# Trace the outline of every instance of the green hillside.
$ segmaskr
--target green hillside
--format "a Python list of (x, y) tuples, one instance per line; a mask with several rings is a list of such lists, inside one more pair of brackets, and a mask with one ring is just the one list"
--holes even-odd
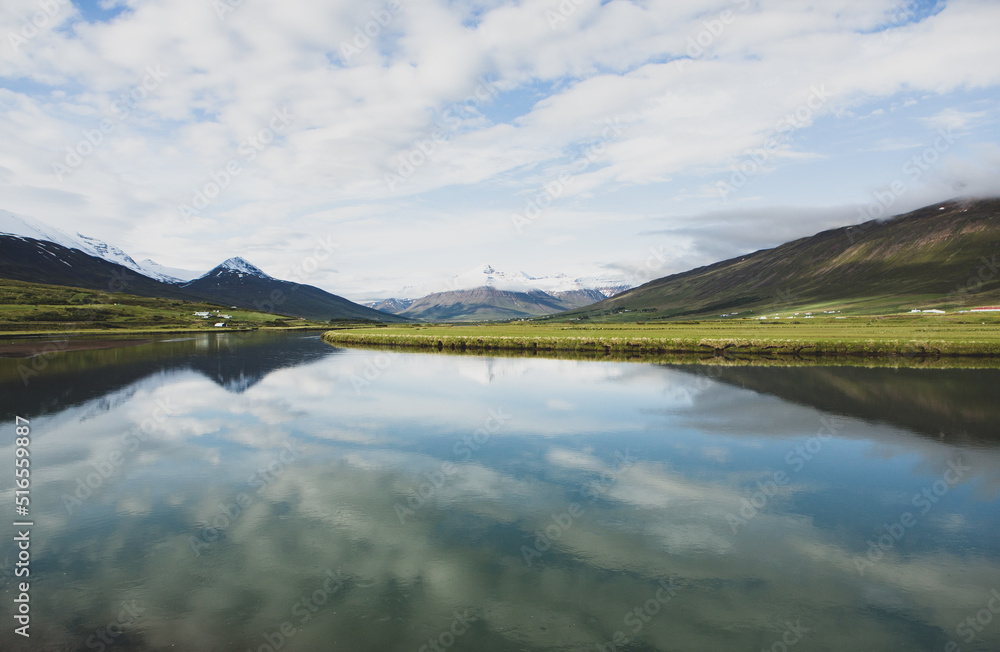
[[(327, 327), (330, 322), (312, 322), (278, 314), (232, 309), (218, 304), (147, 297), (79, 288), (0, 279), (0, 334), (47, 332), (51, 333), (112, 331), (123, 332), (196, 329), (219, 330), (213, 324), (225, 322), (228, 329), (271, 327)], [(197, 317), (194, 312), (210, 312), (210, 318)], [(219, 317), (220, 313), (230, 318)]]
[(590, 318), (620, 320), (641, 320), (725, 316), (753, 317), (776, 312), (840, 311), (844, 314), (883, 314), (937, 308), (950, 311), (1000, 303), (1000, 199), (941, 203), (882, 222), (874, 221), (827, 231), (768, 249), (656, 280), (583, 309), (560, 314), (554, 318)]

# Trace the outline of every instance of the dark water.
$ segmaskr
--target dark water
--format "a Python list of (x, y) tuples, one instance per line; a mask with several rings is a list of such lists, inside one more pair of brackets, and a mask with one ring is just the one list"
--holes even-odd
[[(1000, 650), (1000, 416), (998, 371), (840, 368), (725, 368), (563, 360), (447, 356), (334, 349), (314, 335), (212, 335), (120, 349), (52, 354), (47, 361), (0, 360), (4, 429), (0, 478), (4, 501), (1, 650), (81, 650), (704, 650)], [(30, 640), (14, 634), (17, 591), (13, 467), (15, 414), (31, 420)]]

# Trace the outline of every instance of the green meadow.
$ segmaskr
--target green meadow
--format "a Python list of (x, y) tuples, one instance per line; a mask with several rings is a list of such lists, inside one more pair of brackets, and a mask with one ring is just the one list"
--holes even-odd
[(769, 319), (765, 321), (746, 319), (645, 323), (603, 323), (599, 324), (518, 322), (502, 324), (414, 325), (334, 329), (323, 334), (327, 342), (340, 346), (389, 347), (449, 351), (596, 352), (635, 355), (690, 354), (803, 356), (1000, 356), (1000, 313), (983, 314), (864, 316)]
[[(214, 304), (155, 298), (9, 280), (1, 280), (0, 285), (0, 336), (40, 333), (61, 334), (83, 333), (90, 334), (110, 332), (119, 334), (201, 330), (222, 330), (213, 324), (225, 321), (227, 329), (287, 328), (329, 328), (329, 322), (316, 322), (262, 312), (234, 309)], [(195, 312), (211, 312), (208, 319), (195, 316)], [(232, 317), (227, 319), (216, 316), (215, 311)]]

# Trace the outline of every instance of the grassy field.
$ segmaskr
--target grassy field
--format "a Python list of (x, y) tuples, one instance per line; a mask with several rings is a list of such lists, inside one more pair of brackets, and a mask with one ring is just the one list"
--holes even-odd
[(859, 356), (1000, 356), (1000, 316), (996, 312), (976, 315), (904, 315), (880, 317), (819, 317), (808, 320), (797, 318), (788, 319), (681, 322), (649, 324), (568, 324), (519, 322), (507, 324), (455, 325), (410, 325), (373, 328), (346, 328), (327, 331), (323, 338), (334, 345), (383, 346), (428, 350), (481, 351), (498, 350), (531, 352), (544, 351), (622, 353), (632, 355), (687, 353), (738, 355)]
[[(215, 323), (225, 322), (227, 329), (288, 328), (330, 328), (330, 322), (316, 322), (263, 312), (240, 310), (214, 304), (154, 298), (0, 279), (0, 336), (44, 333), (59, 334), (112, 332), (121, 334), (200, 330), (216, 331)], [(195, 311), (211, 313), (208, 319), (195, 316)], [(230, 315), (228, 319), (217, 314)]]

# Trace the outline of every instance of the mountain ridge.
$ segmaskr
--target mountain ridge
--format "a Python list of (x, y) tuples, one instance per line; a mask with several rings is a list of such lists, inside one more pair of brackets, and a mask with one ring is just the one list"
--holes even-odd
[(552, 293), (536, 290), (524, 292), (501, 290), (491, 286), (481, 286), (476, 288), (434, 293), (413, 301), (395, 314), (425, 321), (440, 321), (444, 322), (516, 319), (526, 319), (553, 314), (569, 309), (591, 304), (605, 297), (596, 290), (574, 290)]
[(641, 319), (714, 316), (761, 315), (769, 311), (835, 306), (839, 309), (878, 312), (934, 307), (944, 305), (969, 306), (1000, 301), (1000, 274), (996, 262), (1000, 247), (1000, 198), (941, 202), (893, 218), (830, 229), (783, 244), (657, 279), (583, 309), (566, 312), (558, 317), (575, 318), (641, 313)]
[(0, 210), (0, 278), (112, 292), (126, 292), (142, 296), (195, 301), (209, 301), (262, 311), (324, 321), (342, 319), (397, 322), (407, 319), (368, 308), (318, 288), (273, 278), (241, 257), (229, 258), (202, 276), (187, 282), (174, 278), (166, 282), (162, 274), (148, 275), (125, 252), (102, 241), (82, 235), (75, 237), (35, 220)]

